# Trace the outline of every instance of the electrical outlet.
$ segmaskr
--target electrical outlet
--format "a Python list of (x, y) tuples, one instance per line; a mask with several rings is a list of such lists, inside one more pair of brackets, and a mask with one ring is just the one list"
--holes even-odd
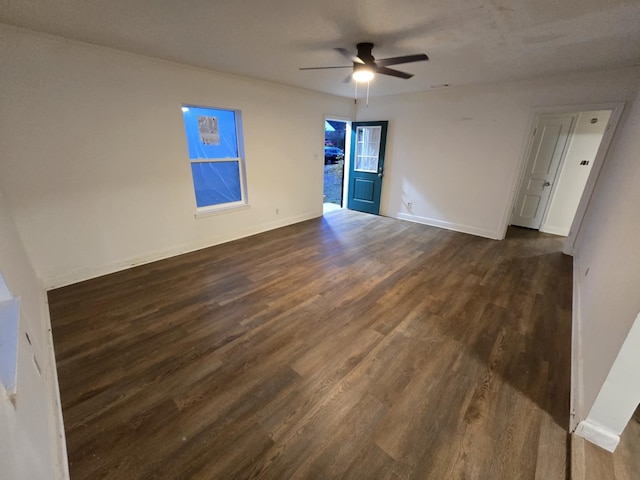
[(407, 204), (406, 203), (408, 209), (411, 209), (412, 207), (412, 202), (410, 201), (408, 201)]
[(278, 215), (279, 215), (279, 208), (276, 208), (275, 210), (275, 214)]

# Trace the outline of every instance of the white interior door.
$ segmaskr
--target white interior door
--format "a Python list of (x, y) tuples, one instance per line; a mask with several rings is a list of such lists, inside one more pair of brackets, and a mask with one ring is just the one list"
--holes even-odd
[(557, 172), (568, 142), (570, 132), (576, 116), (572, 114), (555, 115), (546, 114), (538, 116), (534, 132), (534, 137), (526, 161), (525, 170), (516, 199), (511, 224), (535, 229), (539, 229), (548, 203)]

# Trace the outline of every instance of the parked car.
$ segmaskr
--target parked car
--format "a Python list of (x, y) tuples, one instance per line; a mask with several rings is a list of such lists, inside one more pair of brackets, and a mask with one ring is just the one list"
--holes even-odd
[(338, 163), (339, 161), (344, 159), (344, 151), (337, 147), (329, 146), (325, 146), (324, 151), (325, 165)]

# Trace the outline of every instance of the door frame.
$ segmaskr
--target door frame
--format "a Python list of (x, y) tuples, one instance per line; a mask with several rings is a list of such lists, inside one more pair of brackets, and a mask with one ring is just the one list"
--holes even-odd
[[(323, 159), (322, 164), (324, 173), (324, 127), (326, 120), (334, 120), (346, 123), (345, 142), (343, 176), (342, 195), (341, 208), (345, 208), (346, 204), (346, 195), (349, 177), (350, 154), (351, 138), (351, 127), (353, 120), (352, 118), (334, 115), (326, 114), (323, 117), (322, 130), (323, 134), (322, 145)], [(323, 190), (324, 188), (324, 174), (322, 176)], [(321, 207), (323, 202), (321, 200)]]
[(547, 202), (544, 207), (538, 231), (545, 225), (549, 210), (555, 194), (559, 174), (565, 162), (576, 126), (578, 117), (578, 111), (571, 113), (538, 113), (535, 115), (524, 164), (523, 164), (513, 202), (513, 206), (511, 215), (509, 219), (509, 224), (512, 224), (514, 210), (517, 208), (517, 204), (523, 183), (526, 177), (527, 164), (535, 138), (536, 131), (544, 115), (556, 116), (571, 117), (571, 123), (568, 131), (566, 135), (566, 140), (562, 150), (561, 156), (553, 176), (552, 184)]
[(533, 140), (533, 133), (538, 115), (543, 114), (569, 114), (594, 110), (611, 110), (609, 121), (598, 150), (573, 221), (570, 231), (563, 248), (564, 253), (572, 255), (575, 247), (575, 241), (580, 230), (585, 213), (593, 192), (596, 182), (622, 115), (626, 102), (611, 102), (605, 103), (585, 104), (537, 107), (531, 111), (519, 157), (518, 165), (512, 177), (510, 195), (504, 211), (500, 230), (502, 234), (500, 239), (504, 239), (509, 225), (517, 193), (525, 171), (527, 156)]

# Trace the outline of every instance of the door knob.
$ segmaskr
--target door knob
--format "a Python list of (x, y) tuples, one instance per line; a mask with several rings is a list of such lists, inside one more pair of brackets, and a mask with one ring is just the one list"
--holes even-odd
[(545, 181), (543, 185), (543, 186), (547, 187), (545, 186), (549, 186), (552, 184), (548, 181)]
[(383, 174), (382, 173), (378, 173), (378, 177), (382, 178)]

